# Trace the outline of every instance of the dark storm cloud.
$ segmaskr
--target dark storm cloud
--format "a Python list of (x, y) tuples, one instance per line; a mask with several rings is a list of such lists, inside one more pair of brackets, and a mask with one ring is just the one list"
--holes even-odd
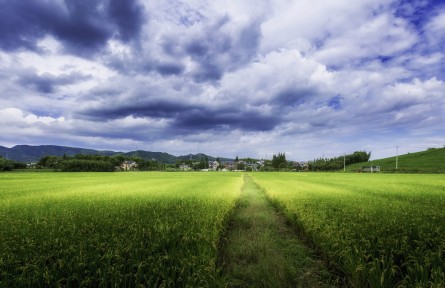
[(290, 88), (286, 88), (281, 91), (276, 95), (271, 103), (280, 107), (295, 106), (303, 104), (309, 98), (318, 94), (315, 87), (313, 90), (307, 88), (303, 88), (294, 87)]
[(142, 25), (146, 19), (144, 19), (143, 7), (134, 0), (131, 1), (127, 0), (110, 0), (108, 7), (109, 14), (116, 24), (119, 32), (119, 38), (125, 42), (127, 42), (135, 38), (137, 38), (141, 30)]
[(217, 81), (221, 79), (224, 73), (224, 70), (222, 66), (219, 66), (215, 64), (209, 63), (205, 63), (205, 62), (200, 64), (198, 69), (192, 74), (192, 76), (195, 82), (200, 83), (212, 81)]
[(194, 130), (222, 130), (229, 131), (237, 129), (248, 131), (269, 131), (275, 128), (280, 122), (280, 117), (275, 115), (264, 115), (257, 112), (237, 110), (236, 108), (231, 112), (222, 110), (204, 109), (198, 110), (194, 110), (187, 113), (179, 114), (173, 123), (173, 127), (181, 129)]
[(57, 76), (49, 73), (45, 73), (41, 75), (35, 74), (37, 73), (28, 72), (19, 76), (18, 83), (23, 86), (34, 89), (39, 92), (45, 94), (52, 93), (60, 86), (73, 84), (93, 78), (91, 75), (86, 75), (79, 73), (72, 73), (59, 75)]
[(185, 69), (185, 68), (182, 64), (166, 63), (161, 63), (163, 64), (158, 64), (156, 67), (156, 71), (160, 74), (164, 76), (173, 75), (177, 75), (182, 74)]
[(187, 53), (188, 54), (194, 58), (197, 59), (204, 57), (209, 53), (209, 49), (210, 49), (206, 43), (205, 44), (206, 40), (203, 39), (199, 39), (195, 41), (197, 42), (188, 43), (190, 44), (186, 45), (185, 50)]
[(102, 121), (113, 119), (122, 118), (128, 116), (142, 117), (163, 118), (171, 119), (180, 113), (187, 113), (187, 111), (198, 108), (194, 106), (177, 102), (171, 102), (164, 100), (152, 100), (154, 101), (128, 104), (122, 104), (118, 106), (95, 108), (88, 109), (84, 111), (80, 111), (79, 114), (95, 120)]
[(199, 38), (193, 40), (192, 42), (185, 44), (185, 53), (190, 56), (193, 61), (197, 64), (195, 71), (192, 72), (192, 76), (195, 82), (201, 83), (206, 82), (211, 82), (220, 80), (226, 68), (226, 63), (218, 60), (227, 53), (230, 48), (230, 39), (225, 35), (218, 35), (218, 33), (211, 35), (206, 34)]
[(0, 14), (0, 49), (7, 50), (28, 49), (38, 51), (36, 41), (48, 34), (52, 35), (63, 43), (65, 50), (75, 54), (86, 56), (99, 50), (106, 44), (107, 40), (113, 37), (125, 42), (137, 38), (144, 20), (142, 7), (135, 1), (116, 0), (104, 1), (88, 1), (66, 0), (62, 5), (52, 1), (34, 1), (30, 0), (12, 1), (2, 0)]
[[(229, 108), (225, 107), (212, 107), (204, 105), (194, 104), (189, 104), (179, 101), (157, 100), (151, 101), (142, 101), (138, 103), (126, 104), (122, 104), (110, 107), (104, 105), (98, 108), (92, 108), (79, 112), (79, 115), (88, 119), (96, 121), (106, 121), (124, 118), (128, 116), (132, 116), (138, 118), (146, 118), (144, 117), (170, 120), (172, 131), (190, 131), (199, 132), (212, 130), (215, 131), (220, 130), (229, 131), (239, 129), (249, 131), (269, 131), (281, 123), (281, 117), (279, 113), (269, 115), (258, 111), (245, 110), (242, 106)], [(177, 134), (182, 132), (173, 132)]]
[(200, 83), (208, 82), (212, 83), (216, 82), (222, 78), (226, 72), (234, 71), (248, 63), (256, 54), (260, 43), (261, 35), (261, 21), (253, 20), (238, 29), (233, 29), (226, 26), (230, 24), (231, 18), (224, 16), (214, 22), (202, 27), (199, 33), (195, 33), (189, 37), (175, 37), (167, 35), (163, 37), (161, 44), (162, 51), (167, 55), (179, 59), (187, 57), (192, 60), (195, 65), (193, 69), (189, 74), (195, 82)]

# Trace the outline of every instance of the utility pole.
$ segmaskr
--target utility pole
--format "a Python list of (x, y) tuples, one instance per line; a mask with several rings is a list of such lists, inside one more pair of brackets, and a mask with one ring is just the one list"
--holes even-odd
[(345, 154), (343, 155), (344, 157), (344, 173), (346, 171), (345, 168), (346, 167), (345, 164)]
[(398, 168), (398, 144), (396, 147), (396, 171)]

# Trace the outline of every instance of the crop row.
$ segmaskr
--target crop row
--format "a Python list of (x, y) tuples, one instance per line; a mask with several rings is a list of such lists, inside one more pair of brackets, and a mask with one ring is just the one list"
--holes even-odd
[(253, 175), (254, 179), (270, 198), (299, 229), (301, 234), (330, 262), (333, 267), (347, 277), (350, 285), (357, 287), (445, 287), (445, 181), (442, 175), (404, 175), (336, 174), (262, 174), (258, 173)]
[(218, 240), (226, 223), (228, 214), (234, 207), (242, 186), (241, 174), (226, 174), (215, 177), (211, 174), (140, 173), (109, 174), (105, 173), (25, 173), (0, 174), (0, 287), (135, 287), (139, 285), (149, 287), (209, 287), (218, 286), (221, 281), (216, 263)]

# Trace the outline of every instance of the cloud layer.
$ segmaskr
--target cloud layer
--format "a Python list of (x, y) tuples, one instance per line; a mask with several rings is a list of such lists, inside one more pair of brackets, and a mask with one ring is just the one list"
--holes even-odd
[(445, 85), (444, 80), (445, 6), (438, 1), (367, 0), (301, 1), (273, 0), (232, 2), (222, 1), (142, 1), (106, 0), (82, 1), (63, 0), (25, 1), (1, 1), (0, 25), (0, 127), (3, 131), (0, 145), (33, 144), (55, 144), (119, 150), (147, 149), (186, 155), (190, 150), (228, 157), (240, 156), (269, 157), (274, 153), (285, 152), (294, 160), (308, 160), (324, 155), (328, 157), (365, 149), (377, 157), (393, 155), (395, 146), (399, 144), (401, 153), (445, 145)]

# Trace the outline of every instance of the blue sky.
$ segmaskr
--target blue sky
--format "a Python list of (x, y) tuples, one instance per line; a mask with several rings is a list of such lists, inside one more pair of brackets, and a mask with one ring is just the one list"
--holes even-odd
[(154, 1), (106, 0), (44, 0), (0, 0), (0, 144), (9, 147), (19, 144), (39, 145), (48, 144), (126, 151), (138, 149), (167, 152), (176, 155), (201, 152), (216, 156), (232, 157), (236, 155), (263, 158), (282, 151), (292, 160), (309, 160), (323, 156), (331, 157), (360, 150), (372, 151), (372, 159), (395, 155), (397, 144), (401, 153), (412, 152), (445, 145), (445, 1), (339, 0)]

